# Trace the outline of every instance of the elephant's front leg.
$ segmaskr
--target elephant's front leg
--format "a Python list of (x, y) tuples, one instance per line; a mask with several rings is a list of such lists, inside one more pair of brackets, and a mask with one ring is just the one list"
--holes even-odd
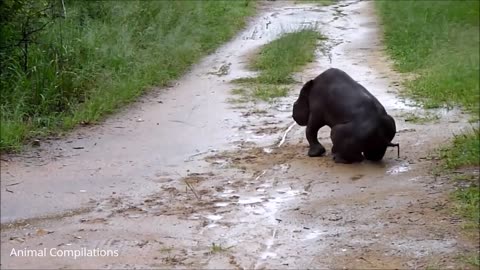
[(310, 116), (309, 119), (306, 129), (306, 135), (310, 148), (308, 152), (308, 156), (313, 157), (319, 156), (323, 155), (326, 151), (324, 147), (320, 143), (318, 140), (317, 135), (318, 137), (318, 131), (323, 125), (322, 123), (318, 123), (318, 121), (313, 120), (314, 117)]

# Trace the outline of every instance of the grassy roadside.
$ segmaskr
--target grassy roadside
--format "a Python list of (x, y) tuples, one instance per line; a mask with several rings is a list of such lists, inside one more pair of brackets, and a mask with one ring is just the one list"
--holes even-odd
[(480, 1), (377, 1), (376, 4), (383, 22), (385, 43), (388, 51), (395, 61), (397, 68), (402, 72), (413, 72), (420, 74), (418, 78), (407, 83), (408, 94), (420, 101), (428, 108), (444, 106), (460, 105), (472, 113), (478, 113), (479, 105), (479, 17)]
[[(67, 130), (81, 123), (93, 123), (135, 99), (152, 86), (164, 86), (184, 73), (191, 65), (229, 39), (245, 25), (246, 18), (254, 13), (255, 3), (251, 1), (111, 1), (65, 2), (66, 7), (55, 6), (48, 12), (38, 18), (39, 25), (51, 17), (52, 22), (40, 31), (35, 32), (35, 41), (28, 45), (28, 68), (23, 68), (21, 59), (23, 47), (16, 48), (17, 29), (36, 18), (27, 18), (23, 9), (29, 9), (30, 14), (39, 14), (35, 8), (39, 10), (44, 8), (42, 0), (23, 0), (15, 2), (7, 0), (0, 4), (0, 11), (12, 11), (10, 17), (2, 17), (1, 44), (0, 101), (1, 124), (0, 129), (0, 151), (19, 149), (28, 139)], [(14, 3), (26, 3), (18, 8)], [(49, 15), (59, 11), (60, 16)]]
[[(376, 1), (376, 6), (383, 23), (385, 41), (387, 50), (394, 60), (398, 70), (402, 72), (412, 72), (418, 74), (417, 78), (406, 82), (407, 95), (416, 99), (427, 108), (433, 108), (443, 106), (461, 106), (472, 114), (473, 119), (479, 120), (479, 17), (480, 1)], [(477, 126), (471, 133), (457, 136), (449, 147), (442, 149), (443, 167), (445, 174), (453, 170), (478, 171), (480, 164), (480, 132), (476, 121)], [(480, 195), (477, 176), (466, 173), (455, 178), (463, 184), (453, 196), (458, 204), (459, 212), (465, 216), (473, 225), (478, 230)]]
[[(258, 72), (259, 76), (252, 78), (243, 78), (234, 81), (251, 90), (250, 96), (264, 100), (268, 100), (277, 97), (285, 96), (288, 91), (287, 85), (294, 82), (292, 77), (293, 73), (298, 71), (305, 65), (314, 60), (318, 41), (325, 38), (320, 33), (313, 29), (304, 29), (293, 32), (284, 34), (277, 39), (263, 46), (253, 57), (249, 63), (249, 68)], [(247, 93), (246, 89), (243, 91), (236, 89), (240, 93)]]

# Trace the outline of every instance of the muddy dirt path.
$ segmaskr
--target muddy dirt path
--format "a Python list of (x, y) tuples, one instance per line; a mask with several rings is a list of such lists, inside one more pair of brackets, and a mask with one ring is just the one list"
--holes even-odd
[[(264, 3), (257, 18), (236, 38), (202, 61), (168, 90), (159, 89), (99, 126), (81, 128), (65, 139), (43, 143), (41, 147), (2, 162), (1, 180), (2, 239), (1, 268), (241, 268), (248, 269), (271, 268), (424, 268), (429, 265), (453, 268), (455, 256), (472, 249), (472, 245), (458, 234), (459, 220), (450, 217), (445, 206), (450, 185), (446, 180), (433, 177), (429, 172), (433, 163), (430, 153), (468, 125), (459, 111), (429, 111), (439, 117), (435, 122), (421, 125), (405, 121), (407, 113), (421, 115), (428, 113), (395, 96), (402, 78), (394, 72), (384, 54), (372, 2), (347, 1), (328, 7), (278, 1)], [(389, 150), (381, 164), (365, 162), (351, 165), (334, 164), (328, 151), (331, 146), (328, 128), (323, 128), (318, 136), (327, 149), (327, 156), (308, 159), (304, 128), (292, 124), (291, 107), (302, 84), (293, 86), (290, 95), (273, 103), (231, 103), (231, 80), (254, 74), (245, 69), (245, 58), (256, 49), (284, 32), (315, 23), (329, 39), (327, 52), (319, 49), (316, 60), (296, 77), (302, 83), (329, 67), (343, 69), (373, 93), (396, 119), (398, 131), (395, 140), (401, 144), (401, 157), (397, 158), (395, 149)], [(13, 250), (46, 250), (46, 256), (10, 256)], [(60, 254), (58, 250), (75, 250), (83, 253), (77, 258)], [(86, 251), (117, 252), (89, 257)]]

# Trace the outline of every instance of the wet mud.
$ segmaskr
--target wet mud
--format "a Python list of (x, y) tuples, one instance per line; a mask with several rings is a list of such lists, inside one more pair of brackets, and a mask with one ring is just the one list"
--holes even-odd
[[(448, 142), (451, 136), (470, 127), (459, 110), (432, 110), (427, 113), (437, 115), (436, 121), (420, 124), (405, 120), (408, 113), (426, 113), (410, 101), (398, 98), (402, 76), (394, 72), (382, 46), (378, 22), (371, 2), (345, 1), (326, 7), (282, 1), (261, 3), (259, 14), (237, 37), (203, 60), (169, 89), (157, 89), (127, 109), (97, 126), (80, 128), (64, 139), (42, 142), (40, 147), (20, 156), (10, 156), (2, 164), (2, 231), (1, 268), (61, 268), (262, 269), (317, 269), (322, 268), (367, 269), (415, 269), (430, 266), (454, 269), (458, 267), (457, 257), (476, 247), (459, 233), (461, 221), (452, 216), (447, 204), (451, 183), (430, 173), (434, 164), (433, 151)], [(321, 129), (319, 138), (328, 151), (324, 157), (308, 158), (305, 128), (292, 123), (291, 108), (302, 84), (293, 85), (289, 95), (272, 103), (250, 102), (239, 105), (231, 102), (232, 80), (254, 75), (246, 66), (246, 59), (251, 53), (281, 34), (305, 26), (316, 26), (328, 39), (326, 47), (318, 50), (316, 60), (295, 77), (300, 82), (305, 82), (331, 66), (343, 69), (373, 93), (396, 120), (398, 132), (394, 140), (401, 144), (401, 156), (397, 157), (396, 149), (389, 149), (382, 163), (334, 164), (330, 152), (331, 144), (328, 127)], [(10, 256), (12, 249), (115, 250), (119, 255), (71, 258), (67, 256)]]

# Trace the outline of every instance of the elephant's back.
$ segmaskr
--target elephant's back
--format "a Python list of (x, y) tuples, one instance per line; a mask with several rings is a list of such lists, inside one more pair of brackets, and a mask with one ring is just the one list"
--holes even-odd
[(312, 102), (312, 108), (318, 109), (323, 115), (327, 124), (335, 124), (348, 122), (358, 117), (368, 117), (368, 115), (377, 115), (386, 113), (384, 108), (376, 98), (366, 89), (354, 80), (347, 74), (339, 69), (331, 68), (321, 74), (315, 78), (313, 87), (310, 93), (310, 99)]

